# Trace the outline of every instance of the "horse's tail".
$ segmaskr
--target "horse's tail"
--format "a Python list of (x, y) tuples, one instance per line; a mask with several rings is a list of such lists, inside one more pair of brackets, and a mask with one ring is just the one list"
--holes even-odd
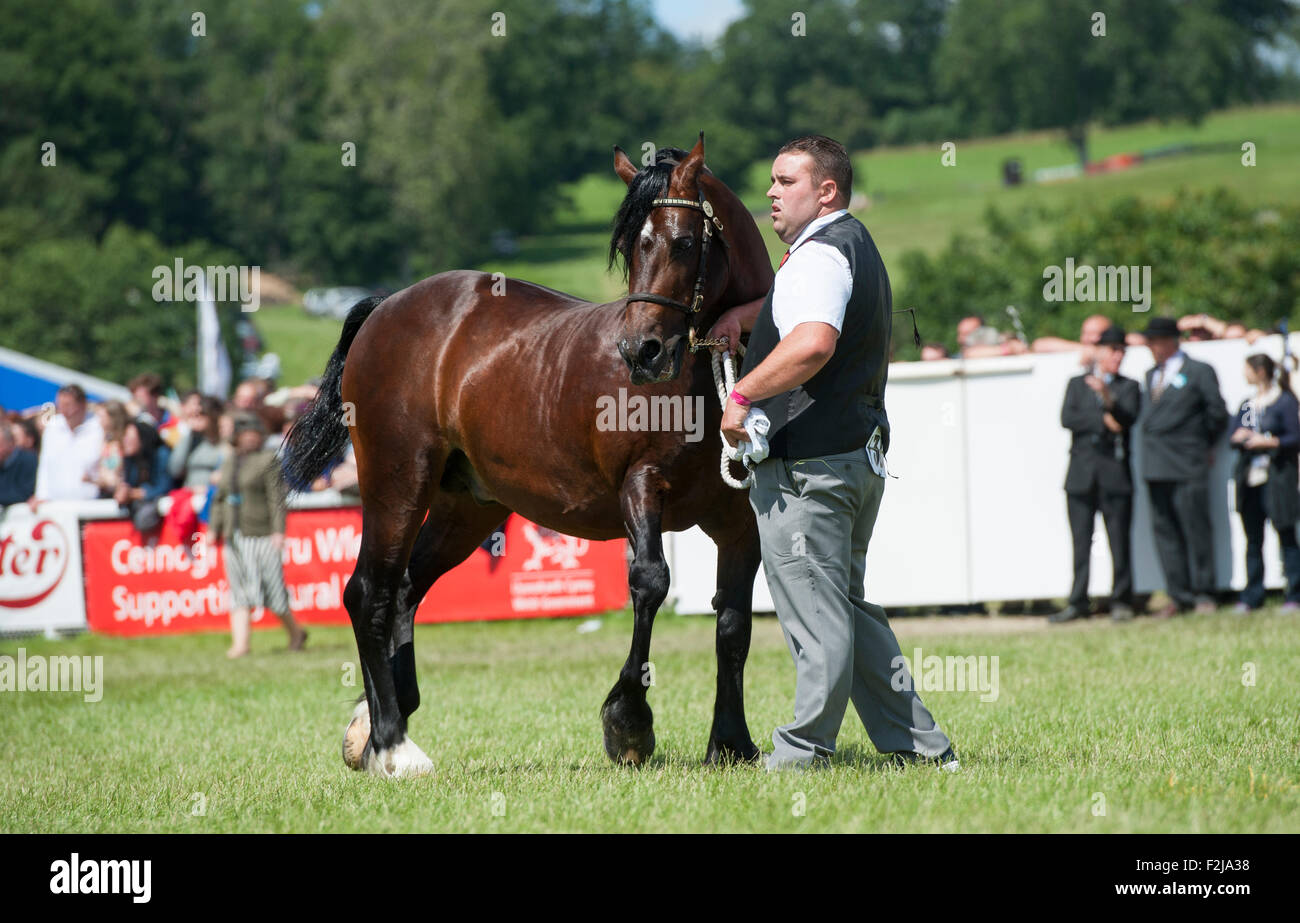
[(284, 442), (282, 456), (282, 466), (286, 482), (292, 490), (309, 490), (310, 486), (340, 454), (348, 442), (349, 432), (344, 417), (341, 384), (346, 356), (358, 332), (365, 321), (384, 299), (380, 297), (369, 297), (355, 304), (346, 317), (339, 341), (327, 364), (316, 398), (308, 408), (294, 423)]

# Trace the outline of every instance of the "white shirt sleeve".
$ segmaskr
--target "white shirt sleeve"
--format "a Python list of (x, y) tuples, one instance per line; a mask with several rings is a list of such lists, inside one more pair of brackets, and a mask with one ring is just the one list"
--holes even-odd
[(841, 332), (847, 304), (852, 292), (852, 278), (848, 261), (838, 249), (821, 241), (809, 240), (797, 247), (776, 274), (773, 297), (773, 320), (782, 339), (799, 324), (811, 321), (827, 323)]

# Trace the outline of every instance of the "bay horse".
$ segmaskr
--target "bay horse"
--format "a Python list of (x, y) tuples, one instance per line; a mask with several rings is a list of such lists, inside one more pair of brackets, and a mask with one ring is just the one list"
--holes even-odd
[[(744, 714), (743, 671), (750, 643), (752, 590), (760, 560), (758, 533), (746, 492), (725, 487), (719, 475), (720, 416), (708, 351), (688, 352), (687, 345), (728, 307), (764, 296), (774, 275), (759, 229), (740, 199), (705, 167), (703, 132), (691, 152), (665, 148), (640, 171), (617, 146), (613, 168), (629, 187), (613, 225), (608, 262), (622, 261), (630, 296), (599, 305), (531, 283), (469, 270), (440, 273), (383, 299), (367, 298), (351, 308), (315, 400), (286, 438), (283, 467), (290, 485), (310, 484), (352, 439), (360, 484), (363, 528), (357, 564), (344, 592), (366, 687), (345, 733), (344, 762), (384, 776), (419, 775), (433, 768), (427, 756), (407, 735), (408, 718), (419, 705), (413, 642), (415, 609), (437, 579), (469, 556), (513, 512), (557, 532), (596, 541), (628, 536), (633, 554), (627, 577), (635, 616), (630, 653), (601, 709), (604, 750), (616, 764), (643, 765), (656, 747), (644, 678), (654, 618), (670, 586), (660, 533), (700, 526), (718, 546), (716, 609), (717, 687), (705, 763), (757, 759)], [(704, 438), (689, 439), (680, 431), (623, 431), (601, 424), (600, 409), (630, 383), (637, 394), (702, 402)]]

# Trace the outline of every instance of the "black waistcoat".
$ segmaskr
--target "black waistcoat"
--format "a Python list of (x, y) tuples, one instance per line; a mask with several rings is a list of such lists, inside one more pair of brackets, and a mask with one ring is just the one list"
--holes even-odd
[[(892, 297), (888, 277), (878, 250), (863, 223), (847, 213), (808, 237), (839, 249), (848, 262), (852, 276), (852, 290), (833, 357), (811, 379), (789, 391), (755, 403), (764, 409), (773, 424), (769, 436), (772, 456), (790, 459), (814, 457), (851, 451), (864, 447), (877, 425), (881, 427), (885, 450), (889, 441), (889, 426), (883, 399), (887, 378), (892, 322)], [(781, 340), (773, 319), (773, 288), (768, 294), (750, 335), (741, 377), (759, 365)]]

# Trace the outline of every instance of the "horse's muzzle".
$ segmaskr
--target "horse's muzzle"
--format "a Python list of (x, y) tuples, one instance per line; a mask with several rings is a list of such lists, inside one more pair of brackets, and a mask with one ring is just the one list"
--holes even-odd
[(676, 335), (665, 341), (656, 336), (648, 336), (635, 339), (624, 337), (619, 340), (618, 347), (620, 354), (629, 368), (632, 384), (641, 384), (673, 380), (680, 374), (686, 346), (685, 336)]

